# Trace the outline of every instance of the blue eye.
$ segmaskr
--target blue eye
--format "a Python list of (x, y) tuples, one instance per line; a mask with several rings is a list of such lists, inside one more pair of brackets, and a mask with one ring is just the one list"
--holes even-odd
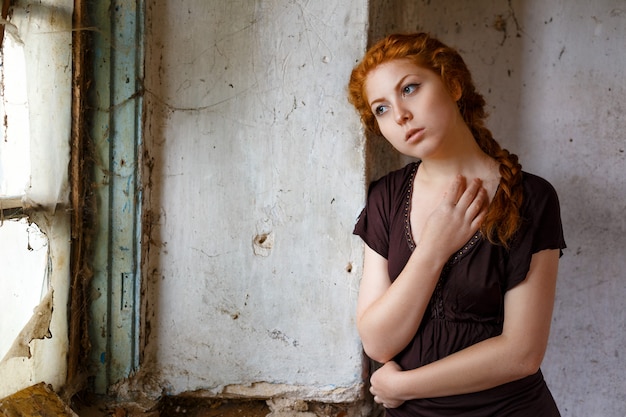
[(402, 88), (402, 94), (403, 96), (407, 96), (411, 94), (415, 91), (416, 91), (419, 86), (419, 84), (408, 84)]
[(383, 105), (381, 105), (376, 107), (375, 106), (374, 113), (377, 116), (384, 114), (388, 109), (387, 106)]

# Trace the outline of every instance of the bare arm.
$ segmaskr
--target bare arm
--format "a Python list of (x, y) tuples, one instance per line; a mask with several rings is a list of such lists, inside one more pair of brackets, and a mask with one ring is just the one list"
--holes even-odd
[(397, 407), (407, 400), (418, 398), (428, 398), (475, 392), (494, 387), (536, 373), (543, 359), (547, 345), (554, 302), (559, 255), (558, 250), (545, 250), (533, 255), (529, 272), (525, 280), (505, 294), (505, 317), (502, 335), (488, 339), (428, 365), (409, 371), (401, 371), (395, 363), (389, 362), (372, 376), (372, 392), (375, 396), (375, 400), (389, 407)]
[(362, 276), (357, 307), (357, 326), (365, 351), (370, 358), (382, 363), (389, 361), (407, 345), (416, 332), (418, 328), (443, 266), (443, 262), (432, 262), (424, 252), (416, 250), (405, 268), (406, 273), (401, 274), (392, 285), (387, 274), (387, 260), (366, 246), (363, 277)]
[(402, 272), (392, 284), (387, 271), (387, 260), (367, 246), (365, 253), (364, 270), (360, 286), (357, 308), (357, 326), (365, 351), (370, 358), (382, 363), (389, 361), (406, 346), (416, 333), (443, 267), (452, 252), (466, 242), (479, 227), (486, 211), (488, 198), (480, 180), (473, 180), (466, 188), (464, 178), (458, 177), (451, 186), (439, 207), (432, 214), (423, 230), (418, 243)]

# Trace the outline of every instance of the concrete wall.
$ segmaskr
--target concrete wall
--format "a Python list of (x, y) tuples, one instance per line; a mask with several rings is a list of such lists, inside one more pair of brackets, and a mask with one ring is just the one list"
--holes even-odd
[(568, 250), (562, 260), (552, 335), (543, 369), (564, 416), (615, 416), (624, 414), (626, 366), (621, 348), (626, 344), (624, 259), (626, 182), (623, 177), (626, 122), (624, 118), (626, 6), (621, 0), (477, 1), (380, 1), (338, 1), (309, 2), (260, 0), (221, 2), (148, 0), (147, 9), (145, 160), (145, 322), (143, 371), (170, 394), (198, 390), (210, 394), (289, 395), (333, 401), (356, 399), (361, 381), (361, 356), (354, 324), (354, 307), (360, 271), (361, 245), (349, 233), (364, 199), (365, 147), (357, 118), (345, 102), (345, 85), (351, 67), (363, 52), (369, 30), (372, 39), (395, 30), (429, 30), (462, 51), (490, 105), (490, 126), (503, 145), (519, 155), (525, 169), (548, 178), (559, 191)]
[(353, 401), (361, 390), (361, 349), (355, 328), (354, 312), (362, 255), (361, 243), (350, 234), (365, 193), (363, 147), (359, 123), (345, 99), (345, 84), (352, 66), (365, 48), (367, 12), (363, 1), (296, 2), (292, 1), (231, 1), (225, 2), (149, 0), (147, 6), (145, 161), (145, 218), (144, 276), (146, 288), (144, 371), (153, 371), (168, 394), (199, 390), (208, 394), (281, 395), (333, 402)]

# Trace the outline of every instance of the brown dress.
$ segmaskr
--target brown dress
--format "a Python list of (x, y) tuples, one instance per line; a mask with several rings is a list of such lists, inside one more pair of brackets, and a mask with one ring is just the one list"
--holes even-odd
[[(431, 299), (430, 306), (414, 338), (394, 360), (405, 370), (414, 369), (442, 358), (488, 338), (501, 334), (503, 326), (505, 292), (524, 280), (529, 269), (532, 254), (545, 249), (565, 249), (557, 194), (551, 185), (540, 177), (523, 172), (524, 199), (521, 211), (523, 222), (509, 249), (489, 243), (479, 232), (453, 255), (445, 266)], [(370, 185), (367, 203), (356, 224), (354, 231), (372, 249), (388, 260), (388, 268), (391, 281), (395, 280), (406, 264), (415, 246), (410, 231), (409, 215), (413, 180), (420, 163), (411, 163), (403, 168), (392, 172)], [(468, 394), (407, 401), (400, 408), (386, 410), (388, 416), (518, 416), (522, 417), (560, 416), (559, 412), (540, 371), (534, 375), (484, 391)]]

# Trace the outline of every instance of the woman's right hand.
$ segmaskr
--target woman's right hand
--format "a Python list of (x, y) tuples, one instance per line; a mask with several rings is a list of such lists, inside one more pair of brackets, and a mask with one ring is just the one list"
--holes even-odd
[(440, 203), (431, 214), (427, 220), (421, 235), (418, 245), (422, 245), (436, 256), (444, 258), (444, 262), (458, 249), (467, 242), (480, 227), (486, 215), (489, 203), (489, 199), (481, 180), (477, 178), (467, 184), (465, 177), (458, 175), (452, 183)]
[(423, 228), (416, 248), (400, 274), (392, 284), (388, 272), (388, 260), (367, 246), (366, 250), (357, 306), (357, 325), (365, 351), (369, 357), (378, 362), (385, 363), (393, 359), (411, 341), (421, 322), (443, 267), (450, 255), (468, 241), (480, 226), (485, 216), (488, 204), (488, 196), (480, 180), (473, 180), (467, 186), (464, 178), (459, 175), (451, 185), (440, 203), (431, 214)]

